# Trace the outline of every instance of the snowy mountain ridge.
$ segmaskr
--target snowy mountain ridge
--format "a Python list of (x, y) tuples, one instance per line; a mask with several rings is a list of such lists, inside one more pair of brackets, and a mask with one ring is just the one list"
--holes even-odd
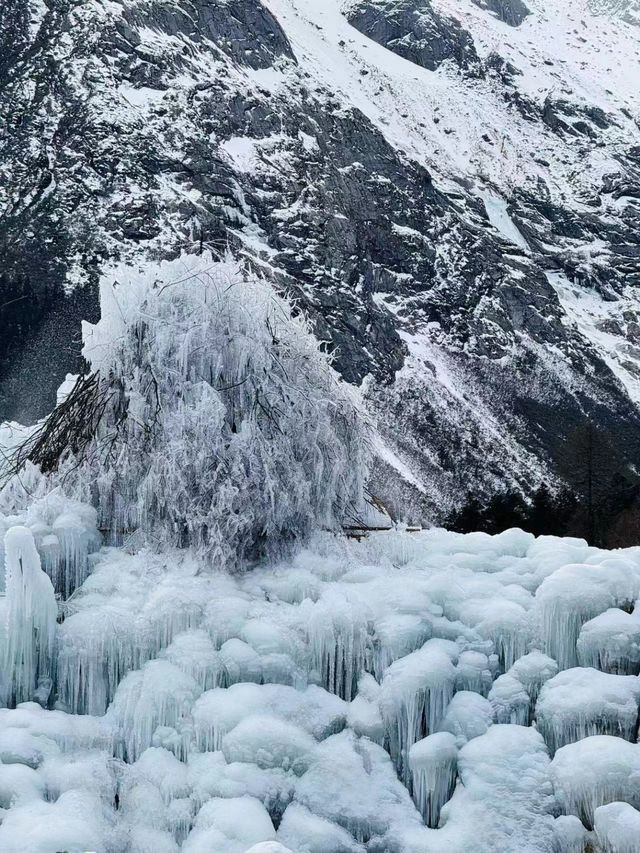
[[(398, 483), (380, 496), (422, 518), (441, 518), (471, 491), (485, 495), (511, 488), (529, 493), (544, 479), (556, 483), (565, 440), (589, 416), (608, 433), (626, 461), (638, 454), (640, 319), (636, 305), (638, 280), (638, 42), (630, 11), (591, 3), (377, 0), (343, 3), (334, 0), (234, 0), (224, 3), (145, 1), (36, 4), (11, 0), (0, 17), (3, 58), (0, 81), (3, 123), (0, 242), (7, 307), (2, 393), (4, 415), (26, 421), (49, 410), (54, 387), (75, 364), (78, 321), (97, 317), (96, 280), (118, 259), (144, 265), (145, 259), (207, 248), (233, 251), (297, 298), (335, 354), (345, 379), (362, 387), (378, 423), (383, 485), (393, 472)], [(48, 400), (43, 396), (43, 374), (52, 376)]]

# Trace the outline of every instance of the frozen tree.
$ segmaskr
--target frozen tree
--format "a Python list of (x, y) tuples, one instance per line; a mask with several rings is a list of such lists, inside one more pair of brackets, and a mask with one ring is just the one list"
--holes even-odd
[[(137, 275), (124, 266), (101, 285), (101, 322), (84, 328), (84, 354), (91, 366), (93, 380), (78, 385), (85, 413), (82, 425), (63, 442), (65, 418), (53, 412), (56, 442), (69, 448), (55, 466), (65, 489), (97, 503), (101, 524), (116, 540), (138, 528), (149, 542), (189, 546), (207, 555), (214, 564), (230, 568), (281, 550), (287, 543), (304, 538), (314, 527), (334, 529), (358, 511), (366, 470), (367, 440), (355, 392), (340, 381), (303, 317), (266, 282), (249, 277), (236, 262), (215, 263), (205, 256), (161, 264)], [(73, 392), (65, 401), (74, 422), (79, 421)], [(94, 484), (92, 495), (86, 493), (87, 482)]]
[(6, 575), (7, 620), (4, 652), (3, 671), (9, 687), (9, 701), (19, 703), (36, 698), (46, 702), (51, 686), (51, 664), (54, 645), (57, 617), (57, 605), (52, 584), (48, 576), (42, 571), (40, 560), (31, 531), (25, 527), (17, 526), (9, 529), (4, 538)]

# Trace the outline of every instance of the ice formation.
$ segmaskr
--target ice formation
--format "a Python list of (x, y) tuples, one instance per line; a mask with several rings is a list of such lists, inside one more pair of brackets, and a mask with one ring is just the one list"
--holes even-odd
[(640, 808), (640, 745), (609, 735), (597, 735), (569, 744), (559, 749), (551, 763), (551, 774), (560, 807), (568, 814), (573, 814), (580, 818), (588, 828), (592, 828), (596, 810), (601, 806), (619, 801), (626, 802), (635, 808)]
[(409, 764), (412, 776), (412, 786), (414, 799), (428, 827), (437, 827), (442, 807), (450, 798), (456, 784), (458, 750), (455, 736), (447, 732), (437, 732), (425, 738), (412, 746), (409, 752)]
[[(538, 589), (564, 570), (556, 555), (564, 544), (514, 532), (496, 537), (396, 532), (371, 536), (360, 543), (320, 536), (289, 562), (264, 565), (238, 577), (201, 570), (202, 562), (188, 552), (134, 553), (107, 547), (86, 561), (91, 573), (65, 603), (55, 649), (54, 712), (27, 704), (0, 714), (0, 794), (11, 815), (3, 824), (8, 850), (26, 820), (46, 818), (40, 802), (58, 804), (48, 818), (74, 833), (73, 806), (90, 796), (95, 820), (77, 839), (105, 851), (221, 849), (241, 853), (254, 844), (281, 844), (292, 850), (357, 853), (387, 845), (393, 851), (551, 850), (559, 837), (567, 851), (579, 835), (578, 814), (591, 829), (594, 811), (604, 803), (626, 799), (636, 768), (632, 761), (615, 785), (617, 737), (606, 738), (611, 790), (602, 791), (602, 771), (578, 785), (563, 752), (595, 738), (562, 747), (569, 740), (614, 732), (633, 741), (638, 694), (634, 679), (604, 671), (564, 670), (539, 648), (551, 649)], [(581, 555), (586, 576), (612, 559), (609, 554), (573, 542), (571, 558)], [(222, 822), (220, 801), (232, 816), (247, 811), (253, 816), (245, 828)], [(629, 587), (640, 573), (640, 559), (629, 551), (616, 559), (630, 566)], [(602, 595), (605, 617), (612, 599), (620, 605), (619, 574), (613, 570), (611, 595)], [(533, 720), (557, 753), (552, 766)], [(442, 565), (452, 566), (456, 587), (442, 574)], [(554, 807), (568, 812), (564, 821), (553, 817)], [(46, 842), (33, 835), (34, 850)], [(555, 646), (560, 659), (568, 652)]]
[(53, 657), (58, 608), (52, 583), (47, 574), (42, 571), (40, 558), (30, 529), (22, 526), (10, 527), (4, 537), (6, 589), (5, 594), (6, 618), (2, 651), (2, 676), (6, 681), (4, 687), (7, 702), (11, 703), (28, 701), (36, 697), (46, 704), (51, 690), (54, 667)]
[[(103, 287), (103, 320), (85, 332), (92, 367), (115, 380), (116, 397), (107, 404), (88, 458), (62, 460), (58, 474), (46, 478), (32, 467), (0, 492), (0, 527), (7, 570), (6, 593), (0, 597), (0, 850), (40, 853), (178, 853), (496, 853), (582, 853), (587, 844), (623, 851), (637, 849), (640, 774), (637, 599), (640, 591), (640, 548), (606, 552), (577, 539), (537, 538), (518, 529), (496, 535), (391, 529), (350, 540), (335, 529), (342, 514), (353, 511), (366, 466), (365, 430), (349, 421), (358, 411), (288, 305), (231, 264), (214, 265), (186, 285), (172, 264), (127, 288)], [(117, 414), (117, 464), (102, 455), (104, 436)], [(263, 409), (284, 411), (279, 432)], [(323, 393), (308, 396), (307, 379)], [(298, 390), (286, 393), (285, 373)], [(152, 435), (140, 425), (151, 418)]]
[(448, 706), (446, 714), (440, 726), (441, 731), (447, 731), (455, 736), (458, 746), (462, 746), (467, 741), (484, 734), (493, 723), (494, 712), (491, 703), (479, 694), (467, 691), (462, 691), (455, 694)]
[(101, 281), (101, 321), (83, 326), (83, 354), (98, 379), (99, 415), (90, 444), (61, 460), (62, 484), (82, 496), (93, 482), (101, 524), (116, 544), (135, 531), (144, 542), (190, 546), (215, 566), (233, 570), (248, 561), (286, 551), (286, 546), (318, 528), (338, 529), (344, 521), (356, 518), (361, 506), (368, 454), (366, 419), (360, 411), (355, 391), (341, 381), (302, 314), (271, 286), (232, 261), (217, 262), (207, 253), (149, 266), (138, 275), (123, 264)]
[(603, 853), (636, 853), (640, 848), (640, 812), (627, 803), (611, 803), (596, 809), (595, 815), (594, 826), (597, 842)]
[(573, 668), (559, 673), (547, 682), (542, 689), (536, 708), (537, 724), (552, 753), (562, 746), (596, 734), (613, 734), (631, 741), (636, 739), (640, 698), (640, 679), (634, 676), (618, 676), (588, 668)]
[(495, 721), (499, 723), (510, 723), (522, 725), (528, 725), (529, 721), (531, 700), (528, 694), (520, 681), (509, 673), (505, 673), (497, 678), (493, 684), (489, 693), (489, 700), (492, 706)]
[(555, 659), (562, 670), (577, 665), (577, 642), (583, 625), (608, 609), (614, 607), (631, 607), (638, 595), (638, 573), (634, 560), (615, 555), (604, 560), (595, 555), (586, 555), (584, 563), (575, 563), (562, 568), (546, 577), (536, 592), (538, 612), (546, 648), (550, 656)]
[[(495, 537), (395, 530), (354, 541), (322, 533), (288, 561), (262, 564), (239, 576), (212, 571), (191, 551), (103, 548), (89, 556), (89, 576), (61, 606), (65, 620), (56, 627), (57, 604), (50, 614), (57, 637), (48, 652), (53, 662), (48, 709), (33, 702), (0, 710), (0, 799), (7, 812), (0, 829), (1, 849), (17, 849), (16, 834), (35, 821), (52, 821), (55, 843), (71, 844), (67, 831), (100, 853), (219, 850), (240, 853), (259, 843), (322, 853), (440, 853), (444, 848), (455, 853), (536, 853), (579, 850), (581, 833), (593, 833), (597, 808), (616, 802), (638, 808), (639, 748), (635, 742), (639, 695), (636, 677), (593, 668), (562, 668), (542, 647), (566, 661), (570, 653), (544, 633), (548, 607), (535, 593), (564, 571), (565, 542), (540, 540), (515, 531)], [(616, 566), (627, 566), (626, 587), (632, 590), (640, 574), (640, 555), (633, 549), (615, 556), (572, 541), (569, 560), (581, 559), (587, 580), (614, 560), (609, 593), (598, 598), (609, 625), (611, 602), (627, 601)], [(38, 853), (53, 853), (33, 826), (26, 837)], [(81, 833), (72, 818), (82, 803), (93, 817)], [(17, 536), (32, 558), (37, 555), (31, 532)], [(516, 638), (509, 613), (526, 626), (525, 641)], [(587, 636), (600, 615), (591, 611), (581, 628)], [(613, 838), (613, 819), (598, 831)], [(612, 632), (596, 629), (606, 648)], [(455, 584), (442, 573), (447, 564)]]
[(638, 675), (640, 671), (640, 612), (629, 613), (617, 608), (611, 608), (583, 625), (577, 643), (577, 654), (581, 666), (595, 668), (616, 674), (627, 674)]
[[(46, 481), (36, 469), (32, 468), (20, 480), (29, 493), (20, 490), (17, 499), (12, 482), (0, 490), (0, 558), (5, 562), (4, 536), (10, 527), (20, 526), (28, 528), (32, 534), (42, 567), (51, 580), (56, 592), (66, 599), (80, 586), (90, 573), (90, 556), (100, 548), (101, 536), (97, 528), (97, 512), (92, 506), (65, 496), (58, 489), (40, 495), (47, 487)], [(0, 582), (0, 591), (4, 589), (5, 581), (4, 575)]]
[(584, 853), (587, 842), (590, 835), (581, 821), (575, 815), (560, 815), (554, 822), (553, 830), (558, 853)]
[(427, 734), (435, 732), (446, 712), (447, 707), (454, 693), (455, 675), (456, 671), (451, 658), (457, 648), (452, 642), (451, 648), (441, 646), (443, 642), (432, 638), (420, 649), (393, 663), (387, 670), (383, 678), (380, 694), (381, 709), (389, 742), (390, 753), (403, 780), (408, 783), (411, 777), (409, 754), (414, 744)]

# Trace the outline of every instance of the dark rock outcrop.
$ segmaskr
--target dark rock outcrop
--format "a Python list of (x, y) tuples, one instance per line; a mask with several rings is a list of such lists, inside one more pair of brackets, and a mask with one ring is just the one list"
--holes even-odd
[(448, 17), (435, 10), (429, 2), (417, 2), (413, 0), (363, 0), (348, 9), (347, 17), (350, 23), (363, 34), (402, 57), (430, 70), (436, 70), (445, 60), (451, 60), (467, 73), (480, 73), (481, 66), (472, 37), (456, 19)]
[(497, 16), (501, 20), (510, 25), (516, 27), (522, 23), (531, 12), (522, 0), (473, 0), (474, 3), (481, 8), (486, 9)]

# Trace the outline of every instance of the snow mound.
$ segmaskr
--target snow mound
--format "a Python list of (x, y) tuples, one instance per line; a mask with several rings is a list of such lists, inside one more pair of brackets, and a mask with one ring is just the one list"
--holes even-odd
[(592, 667), (613, 673), (638, 675), (640, 671), (640, 614), (635, 611), (631, 614), (617, 608), (611, 608), (583, 625), (577, 643), (577, 654), (581, 666)]
[(603, 853), (633, 853), (640, 848), (640, 812), (627, 803), (611, 803), (595, 809), (595, 835)]
[(635, 740), (640, 700), (640, 679), (634, 676), (617, 676), (588, 668), (573, 668), (560, 673), (547, 682), (542, 689), (536, 708), (537, 725), (552, 752), (565, 745), (596, 734), (611, 734), (630, 740)]
[(559, 803), (567, 814), (574, 814), (582, 820), (588, 828), (592, 828), (596, 810), (601, 806), (619, 801), (626, 802), (635, 808), (640, 808), (640, 745), (609, 735), (592, 736), (560, 748), (552, 761), (551, 774)]

